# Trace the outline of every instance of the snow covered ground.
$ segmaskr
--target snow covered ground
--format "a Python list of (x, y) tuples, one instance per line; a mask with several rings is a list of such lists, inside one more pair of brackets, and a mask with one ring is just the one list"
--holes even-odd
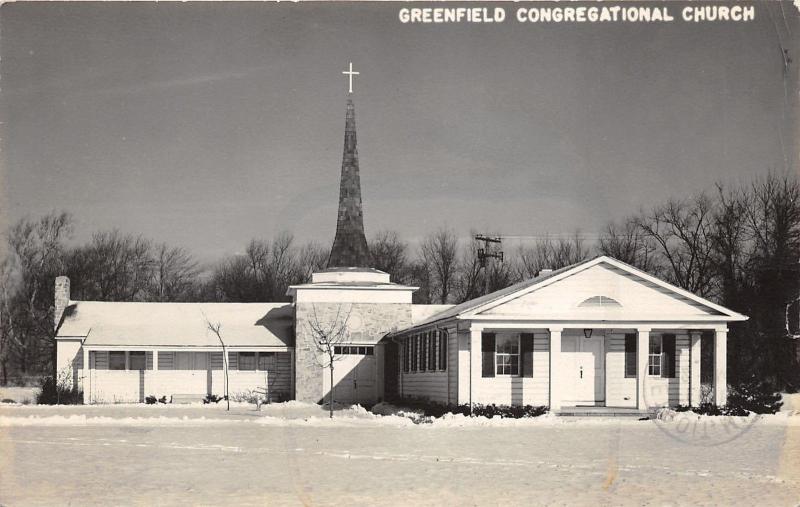
[[(784, 414), (720, 425), (725, 418), (696, 418), (661, 422), (616, 418), (561, 418), (546, 416), (530, 420), (492, 420), (455, 417), (418, 425), (403, 417), (374, 415), (358, 407), (339, 411), (331, 422), (322, 408), (294, 402), (269, 406), (256, 413), (251, 405), (236, 405), (227, 413), (223, 406), (164, 406), (116, 405), (79, 407), (0, 406), (0, 504), (6, 505), (235, 504), (414, 504), (455, 503), (680, 505), (743, 503), (765, 505), (797, 505), (800, 495), (800, 416)], [(691, 420), (694, 432), (683, 427)]]

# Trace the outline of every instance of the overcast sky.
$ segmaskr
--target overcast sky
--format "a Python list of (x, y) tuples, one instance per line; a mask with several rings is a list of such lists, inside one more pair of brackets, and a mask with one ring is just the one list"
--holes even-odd
[[(399, 4), (274, 4), (148, 3), (90, 4), (44, 3), (4, 3), (0, 9), (0, 84), (2, 88), (2, 216), (9, 221), (62, 208), (75, 214), (77, 241), (96, 230), (116, 228), (188, 248), (204, 261), (241, 250), (251, 237), (269, 237), (286, 228), (302, 240), (332, 241), (335, 229), (347, 86), (343, 72), (351, 60), (357, 72), (354, 95), (367, 235), (390, 228), (412, 241), (445, 224), (466, 236), (470, 229), (522, 236), (581, 231), (595, 235), (605, 223), (672, 196), (683, 197), (721, 181), (737, 184), (772, 169), (796, 171), (795, 118), (789, 107), (796, 91), (798, 12), (791, 4), (756, 4), (756, 20), (750, 23), (586, 24), (523, 25), (509, 19), (501, 25), (411, 25), (398, 22)], [(780, 43), (795, 60), (785, 81)], [(505, 4), (511, 19), (518, 4)]]

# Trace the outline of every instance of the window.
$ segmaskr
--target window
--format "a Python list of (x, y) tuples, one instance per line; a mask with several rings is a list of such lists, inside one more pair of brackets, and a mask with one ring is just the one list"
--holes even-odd
[(448, 335), (447, 331), (438, 331), (439, 339), (439, 370), (445, 371), (447, 368), (447, 341)]
[(407, 337), (403, 342), (403, 371), (408, 373), (410, 365), (410, 341)]
[(274, 353), (270, 352), (259, 352), (257, 355), (257, 370), (262, 371), (270, 370), (275, 368), (276, 358)]
[(363, 355), (367, 356), (374, 355), (374, 347), (370, 346), (334, 346), (334, 353), (338, 355)]
[(520, 354), (519, 337), (515, 335), (502, 335), (496, 338), (496, 375), (519, 375), (519, 360)]
[(126, 370), (126, 360), (124, 351), (110, 351), (108, 354), (108, 366), (109, 370)]
[(649, 344), (648, 367), (648, 374), (652, 376), (661, 376), (662, 370), (662, 347), (661, 336), (650, 336)]
[(625, 335), (625, 353), (624, 360), (625, 378), (635, 378), (637, 375), (637, 337), (635, 333), (629, 333)]
[(419, 340), (419, 371), (424, 371), (428, 369), (428, 337), (427, 333), (420, 335)]
[(129, 370), (146, 370), (146, 356), (144, 351), (130, 351), (129, 354)]
[(587, 299), (581, 302), (578, 306), (581, 307), (620, 307), (622, 306), (619, 302), (612, 298), (605, 296), (595, 296)]
[(238, 357), (238, 370), (252, 371), (256, 370), (256, 363), (255, 352), (239, 352)]
[(437, 358), (436, 350), (437, 340), (436, 338), (438, 333), (434, 332), (428, 332), (428, 370), (433, 371), (437, 370), (436, 366)]

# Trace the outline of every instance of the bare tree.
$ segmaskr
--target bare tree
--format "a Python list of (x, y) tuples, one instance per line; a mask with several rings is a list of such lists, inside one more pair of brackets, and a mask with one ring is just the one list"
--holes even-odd
[(597, 249), (603, 255), (609, 256), (648, 272), (653, 268), (653, 256), (655, 249), (652, 239), (648, 238), (640, 227), (636, 218), (629, 218), (619, 223), (610, 222), (600, 237)]
[(298, 251), (294, 281), (293, 279), (291, 283), (306, 283), (311, 279), (311, 275), (315, 272), (321, 271), (326, 266), (330, 253), (328, 249), (315, 242), (310, 242), (303, 245)]
[(554, 239), (547, 236), (538, 240), (531, 246), (520, 246), (517, 252), (517, 262), (518, 278), (523, 279), (537, 276), (544, 269), (559, 269), (583, 261), (589, 257), (590, 251), (578, 230), (571, 237)]
[(347, 340), (349, 334), (347, 324), (353, 307), (348, 308), (345, 314), (341, 305), (337, 306), (336, 314), (331, 318), (320, 318), (317, 313), (316, 307), (312, 304), (312, 314), (308, 321), (308, 336), (315, 351), (313, 360), (315, 365), (323, 369), (328, 369), (330, 377), (329, 416), (333, 419), (333, 408), (335, 400), (334, 363), (344, 357), (336, 353), (336, 348)]
[(25, 217), (13, 225), (7, 235), (9, 250), (3, 266), (2, 291), (3, 332), (5, 336), (2, 353), (8, 366), (8, 360), (13, 359), (20, 373), (25, 374), (32, 370), (39, 374), (54, 364), (54, 352), (52, 316), (53, 308), (51, 294), (47, 289), (62, 269), (64, 242), (72, 232), (72, 221), (69, 213), (49, 213), (36, 221)]
[(228, 352), (221, 332), (221, 322), (212, 323), (201, 309), (201, 313), (205, 321), (208, 330), (212, 332), (218, 339), (221, 345), (223, 358), (224, 382), (224, 397), (227, 403), (227, 411), (230, 410), (229, 382)]
[(151, 301), (185, 301), (193, 298), (196, 287), (196, 281), (200, 271), (197, 263), (187, 251), (180, 247), (170, 247), (164, 243), (156, 245), (154, 250), (151, 281), (147, 299)]
[(373, 262), (375, 268), (390, 274), (392, 280), (398, 283), (406, 283), (409, 276), (409, 271), (407, 255), (408, 248), (408, 244), (400, 239), (395, 231), (384, 230), (377, 233), (373, 239), (369, 243), (369, 249)]
[(705, 193), (701, 193), (693, 198), (685, 201), (671, 199), (665, 205), (657, 206), (647, 215), (639, 217), (638, 224), (646, 237), (652, 239), (658, 246), (658, 253), (666, 268), (664, 275), (668, 280), (685, 289), (704, 297), (710, 297), (713, 287), (713, 244), (712, 240), (714, 203)]
[(152, 276), (153, 260), (151, 242), (139, 235), (126, 235), (117, 230), (95, 233), (88, 244), (73, 251), (68, 260), (68, 274), (73, 282), (72, 290), (82, 299), (108, 301), (133, 301), (145, 299)]
[(454, 286), (457, 269), (457, 239), (454, 232), (447, 228), (442, 228), (437, 231), (425, 237), (420, 247), (422, 260), (438, 290), (438, 301), (443, 304), (448, 303)]

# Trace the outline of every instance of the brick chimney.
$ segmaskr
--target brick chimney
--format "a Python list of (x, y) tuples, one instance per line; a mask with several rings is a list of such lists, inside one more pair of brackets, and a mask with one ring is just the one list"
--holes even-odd
[(70, 298), (70, 281), (68, 277), (64, 276), (59, 276), (55, 279), (54, 302), (54, 328), (57, 329), (60, 323), (65, 310), (69, 304)]

